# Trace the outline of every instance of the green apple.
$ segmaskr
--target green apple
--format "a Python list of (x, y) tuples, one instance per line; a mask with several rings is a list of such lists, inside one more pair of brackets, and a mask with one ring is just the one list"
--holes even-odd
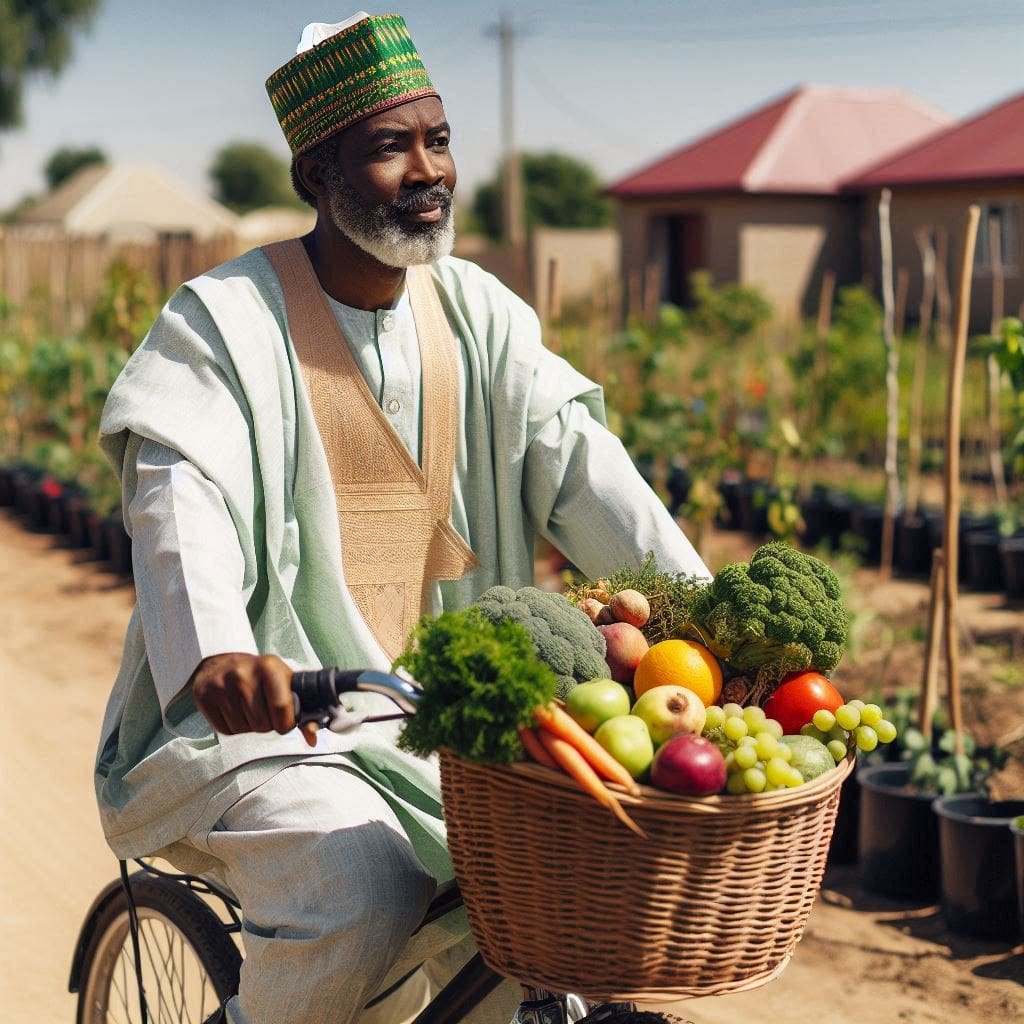
[(630, 709), (630, 696), (623, 685), (611, 679), (595, 679), (577, 685), (566, 698), (565, 703), (566, 710), (575, 721), (588, 732), (592, 733), (605, 721), (616, 716), (628, 714)]
[(654, 687), (642, 694), (632, 708), (632, 714), (645, 721), (656, 749), (673, 736), (679, 734), (700, 735), (705, 724), (706, 709), (702, 701), (693, 691), (675, 684), (668, 684)]
[(654, 746), (647, 724), (640, 718), (631, 714), (622, 714), (609, 719), (600, 726), (594, 735), (597, 742), (636, 779), (646, 778), (654, 757)]

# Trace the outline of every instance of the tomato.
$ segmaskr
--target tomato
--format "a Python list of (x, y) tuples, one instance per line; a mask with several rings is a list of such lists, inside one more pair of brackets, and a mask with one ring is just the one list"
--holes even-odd
[(811, 721), (816, 711), (826, 709), (833, 712), (845, 703), (844, 698), (824, 675), (812, 671), (807, 671), (789, 678), (779, 685), (763, 707), (767, 717), (779, 721), (786, 735), (798, 734), (801, 727)]

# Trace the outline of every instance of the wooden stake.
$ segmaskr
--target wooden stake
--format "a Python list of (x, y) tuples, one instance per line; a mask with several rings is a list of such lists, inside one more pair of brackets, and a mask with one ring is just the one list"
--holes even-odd
[(936, 297), (937, 309), (936, 324), (939, 344), (943, 351), (948, 351), (950, 344), (951, 322), (951, 300), (948, 276), (948, 231), (941, 226), (936, 229), (935, 243), (936, 251)]
[[(1002, 456), (1000, 414), (1001, 373), (995, 354), (989, 354), (986, 359), (987, 381), (987, 443), (990, 469), (995, 503), (1005, 509), (1008, 499), (1005, 468)], [(999, 215), (991, 211), (988, 218), (989, 238), (989, 253), (992, 278), (992, 314), (990, 332), (994, 339), (1000, 336), (1005, 304), (1004, 273), (1001, 255), (1001, 232)]]
[(832, 309), (836, 278), (835, 271), (827, 270), (823, 273), (819, 299), (819, 305), (816, 334), (818, 341), (826, 340), (831, 325)]
[(562, 314), (562, 297), (560, 263), (557, 257), (553, 257), (548, 260), (547, 291), (547, 320), (548, 328), (547, 332), (548, 344), (552, 351), (561, 352), (561, 333), (557, 326)]
[(956, 738), (956, 753), (963, 754), (963, 724), (957, 629), (958, 569), (958, 537), (960, 494), (960, 447), (962, 392), (969, 320), (973, 261), (980, 210), (973, 203), (968, 209), (961, 260), (956, 325), (949, 371), (945, 451), (944, 500), (944, 619), (950, 723)]
[(640, 272), (634, 269), (630, 271), (628, 279), (627, 318), (627, 324), (642, 317), (642, 285)]
[(892, 241), (890, 217), (891, 191), (883, 188), (878, 208), (881, 260), (882, 287), (884, 311), (883, 328), (887, 358), (886, 362), (887, 420), (885, 464), (886, 487), (881, 544), (880, 573), (882, 580), (892, 575), (896, 515), (900, 497), (898, 470), (899, 386), (898, 376), (899, 364), (899, 351), (895, 334), (892, 271)]
[(661, 278), (660, 267), (653, 261), (646, 266), (643, 297), (644, 305), (644, 311), (643, 316), (645, 324), (653, 327), (657, 322), (661, 296)]
[(908, 437), (908, 459), (905, 513), (907, 517), (915, 515), (920, 503), (924, 394), (926, 379), (926, 368), (932, 321), (932, 313), (935, 296), (935, 251), (930, 230), (920, 227), (915, 230), (915, 237), (922, 260), (922, 292), (919, 310), (919, 327), (914, 366)]
[(929, 740), (932, 734), (934, 711), (937, 704), (937, 674), (941, 637), (942, 611), (943, 607), (942, 596), (944, 582), (944, 552), (940, 549), (935, 549), (932, 554), (932, 563), (930, 579), (930, 593), (926, 642), (926, 654), (922, 676), (918, 709), (918, 728)]

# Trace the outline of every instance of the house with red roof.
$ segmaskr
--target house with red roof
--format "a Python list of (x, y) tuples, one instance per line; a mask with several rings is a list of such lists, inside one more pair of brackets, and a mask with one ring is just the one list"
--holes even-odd
[[(1024, 258), (1021, 235), (1021, 211), (1024, 199), (1024, 93), (1020, 93), (909, 147), (850, 177), (844, 186), (847, 194), (862, 196), (864, 230), (870, 237), (869, 253), (879, 252), (877, 206), (882, 188), (892, 191), (891, 215), (894, 267), (908, 270), (908, 307), (912, 312), (919, 304), (924, 275), (917, 236), (922, 233), (931, 238), (950, 283), (958, 272), (967, 208), (976, 203), (982, 209), (974, 255), (971, 315), (971, 330), (987, 330), (994, 316), (1017, 315), (1024, 303)], [(864, 269), (877, 281), (877, 257)]]
[(952, 118), (902, 91), (808, 85), (797, 89), (618, 180), (607, 191), (618, 200), (623, 276), (634, 281), (657, 279), (661, 301), (687, 305), (691, 273), (707, 269), (716, 283), (735, 282), (758, 287), (772, 301), (779, 319), (793, 319), (815, 309), (824, 271), (833, 270), (840, 285), (862, 279), (862, 193), (844, 187), (861, 173), (948, 128)]

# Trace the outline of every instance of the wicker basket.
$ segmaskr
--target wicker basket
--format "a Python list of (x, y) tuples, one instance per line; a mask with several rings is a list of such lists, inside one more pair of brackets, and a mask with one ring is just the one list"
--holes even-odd
[(490, 968), (525, 984), (607, 1000), (664, 1001), (753, 989), (781, 973), (801, 936), (823, 875), (842, 783), (853, 768), (852, 758), (801, 787), (756, 795), (687, 798), (644, 787), (640, 798), (620, 797), (630, 814), (648, 835), (646, 840), (629, 831), (567, 778), (539, 765), (483, 766), (445, 754), (440, 764), (449, 845), (475, 942)]

